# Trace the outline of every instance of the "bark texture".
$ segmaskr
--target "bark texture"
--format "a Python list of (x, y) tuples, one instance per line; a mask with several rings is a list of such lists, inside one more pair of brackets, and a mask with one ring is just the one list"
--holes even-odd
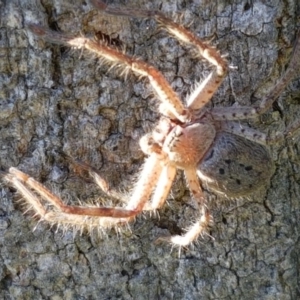
[[(300, 241), (300, 152), (299, 135), (271, 148), (276, 170), (269, 184), (246, 199), (227, 200), (208, 193), (215, 223), (210, 232), (212, 238), (205, 237), (178, 257), (178, 253), (167, 245), (153, 243), (158, 236), (181, 233), (197, 216), (182, 176), (178, 175), (167, 205), (160, 212), (160, 218), (147, 215), (138, 218), (131, 228), (118, 235), (113, 231), (102, 234), (73, 233), (72, 229), (64, 232), (41, 222), (38, 226), (31, 214), (23, 214), (15, 191), (3, 184), (1, 188), (0, 213), (0, 299), (260, 299), (300, 299)], [(26, 23), (34, 22), (67, 32), (89, 35), (99, 31), (117, 38), (128, 46), (127, 53), (140, 57), (158, 67), (183, 99), (196, 81), (204, 78), (208, 69), (164, 32), (158, 32), (155, 21), (110, 17), (96, 11), (85, 1), (1, 0), (0, 6), (0, 166), (5, 169), (14, 166), (28, 173), (61, 195), (66, 202), (77, 201), (87, 202), (96, 201), (101, 193), (93, 183), (71, 171), (61, 152), (93, 164), (113, 186), (129, 192), (144, 158), (138, 146), (139, 137), (151, 129), (158, 117), (152, 92), (147, 81), (131, 76), (125, 79), (116, 71), (108, 71), (108, 67), (100, 64), (97, 58), (84, 51), (70, 49), (36, 39), (25, 28)], [(232, 69), (212, 102), (214, 106), (251, 105), (262, 98), (285, 70), (299, 24), (300, 9), (298, 0), (276, 1), (204, 1), (189, 0), (163, 1), (116, 1), (111, 4), (134, 6), (138, 8), (160, 9), (167, 14), (182, 12), (186, 23), (193, 21), (189, 28), (202, 37), (215, 37), (214, 42), (236, 69)], [(280, 131), (300, 116), (299, 97), (300, 81), (296, 79), (268, 113), (248, 123), (263, 131)]]

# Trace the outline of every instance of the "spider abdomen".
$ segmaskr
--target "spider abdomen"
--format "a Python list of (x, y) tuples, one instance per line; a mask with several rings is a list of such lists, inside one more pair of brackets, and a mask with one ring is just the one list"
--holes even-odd
[(245, 196), (256, 190), (268, 182), (273, 173), (274, 169), (269, 152), (265, 146), (252, 142), (239, 136), (224, 132), (220, 132), (216, 136), (215, 140), (212, 146), (198, 165), (197, 169), (197, 173), (202, 182), (210, 189), (216, 192), (224, 194), (229, 197)]

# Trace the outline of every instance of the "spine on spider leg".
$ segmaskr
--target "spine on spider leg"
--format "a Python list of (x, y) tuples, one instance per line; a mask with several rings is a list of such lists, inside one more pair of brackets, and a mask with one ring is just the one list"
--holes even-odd
[(95, 40), (117, 49), (121, 51), (125, 48), (122, 42), (119, 38), (119, 36), (118, 36), (115, 38), (111, 37), (111, 36), (100, 31), (99, 31), (95, 33)]
[(48, 29), (36, 24), (29, 24), (28, 27), (31, 32), (47, 41), (58, 44), (62, 44), (71, 46), (79, 48), (84, 48), (94, 52), (105, 59), (109, 62), (114, 63), (121, 63), (131, 68), (132, 62), (132, 58), (108, 46), (103, 44), (99, 44), (98, 42), (92, 40), (85, 37), (78, 37), (58, 32)]

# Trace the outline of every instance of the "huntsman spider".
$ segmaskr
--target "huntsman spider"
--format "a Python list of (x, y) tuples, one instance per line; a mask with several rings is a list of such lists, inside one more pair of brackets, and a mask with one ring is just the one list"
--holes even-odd
[[(177, 169), (183, 170), (191, 195), (198, 205), (199, 217), (185, 234), (160, 238), (180, 247), (188, 245), (204, 233), (212, 219), (200, 182), (213, 191), (224, 194), (229, 197), (237, 197), (246, 195), (257, 189), (270, 179), (273, 170), (270, 155), (265, 145), (292, 134), (300, 126), (299, 122), (291, 126), (283, 133), (272, 137), (241, 124), (235, 121), (255, 117), (267, 111), (294, 76), (299, 67), (300, 53), (300, 39), (298, 38), (289, 66), (281, 78), (259, 105), (252, 107), (207, 108), (207, 104), (223, 81), (229, 68), (226, 60), (216, 49), (203, 41), (183, 26), (164, 16), (160, 11), (138, 10), (125, 8), (119, 9), (108, 6), (101, 1), (93, 0), (93, 5), (108, 14), (123, 16), (146, 18), (153, 18), (170, 34), (182, 43), (188, 45), (196, 50), (199, 56), (213, 66), (213, 70), (205, 80), (197, 85), (184, 104), (161, 73), (152, 65), (127, 55), (104, 42), (83, 37), (77, 37), (53, 31), (35, 24), (29, 25), (29, 30), (37, 36), (51, 42), (84, 49), (94, 53), (109, 63), (116, 64), (140, 76), (148, 79), (160, 102), (159, 111), (162, 116), (153, 130), (140, 139), (141, 150), (148, 156), (129, 201), (122, 207), (98, 207), (67, 205), (44, 186), (28, 175), (15, 168), (10, 168), (8, 172), (1, 175), (16, 189), (40, 219), (55, 224), (64, 224), (73, 226), (110, 228), (131, 221), (141, 212), (159, 209), (166, 201), (176, 174)], [(114, 194), (103, 179), (93, 168), (81, 163), (81, 167), (88, 171), (100, 188), (110, 196)], [(50, 203), (48, 210), (42, 202)]]

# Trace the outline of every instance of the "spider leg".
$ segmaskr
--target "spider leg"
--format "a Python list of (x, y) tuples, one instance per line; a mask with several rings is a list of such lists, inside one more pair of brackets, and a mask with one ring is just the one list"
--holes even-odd
[(259, 131), (249, 127), (241, 124), (237, 122), (231, 121), (226, 122), (224, 121), (225, 122), (220, 122), (221, 126), (221, 129), (226, 132), (230, 133), (243, 137), (247, 138), (249, 140), (265, 145), (268, 143), (268, 135)]
[(206, 205), (206, 201), (199, 184), (199, 180), (195, 169), (185, 169), (184, 171), (189, 188), (194, 198), (197, 202), (199, 206), (199, 210), (201, 214), (201, 216), (199, 220), (189, 228), (185, 234), (181, 236), (179, 235), (168, 237), (160, 237), (157, 241), (167, 241), (174, 245), (181, 247), (187, 246), (197, 239), (201, 234), (205, 233), (206, 229), (210, 224), (212, 222), (212, 218), (208, 210)]
[(35, 186), (34, 191), (41, 194), (45, 194), (45, 198), (50, 203), (57, 207), (65, 206), (62, 201), (43, 186), (27, 175), (14, 168), (10, 168), (9, 173), (1, 172), (1, 176), (20, 193), (28, 206), (28, 210), (32, 210), (35, 212), (34, 216), (39, 218), (44, 221), (66, 227), (73, 226), (76, 230), (80, 230), (87, 228), (91, 230), (95, 228), (99, 229), (113, 226), (121, 219), (116, 219), (109, 217), (98, 217), (79, 215), (68, 212), (64, 212), (59, 209), (55, 210), (49, 210), (44, 207), (36, 194), (28, 187), (27, 183), (29, 182)]
[[(143, 211), (148, 210), (155, 210), (161, 208), (166, 200), (172, 185), (174, 178), (176, 174), (176, 168), (170, 165), (163, 166), (163, 168), (153, 195), (151, 199), (151, 202), (147, 202), (143, 208)], [(122, 195), (115, 190), (111, 188), (107, 182), (99, 173), (99, 172), (89, 165), (83, 162), (76, 160), (74, 163), (80, 168), (86, 170), (100, 188), (106, 195), (119, 201), (120, 202), (127, 203), (127, 200), (122, 198)]]
[[(238, 120), (251, 118), (256, 117), (261, 114), (267, 111), (272, 105), (275, 100), (280, 96), (283, 91), (298, 73), (300, 68), (300, 30), (297, 36), (293, 53), (289, 63), (286, 71), (273, 88), (262, 101), (259, 106), (255, 107), (239, 107), (211, 108), (210, 112), (215, 120)], [(293, 125), (292, 127), (297, 127), (297, 125)]]
[(276, 84), (274, 87), (263, 100), (259, 108), (259, 114), (263, 113), (269, 109), (273, 103), (280, 95), (287, 86), (296, 75), (299, 74), (300, 64), (300, 31), (299, 31), (296, 37), (296, 39), (292, 55), (286, 71), (284, 74)]
[(129, 210), (133, 209), (137, 210), (142, 211), (144, 207), (151, 195), (154, 187), (158, 184), (159, 179), (163, 169), (163, 165), (160, 158), (161, 157), (154, 153), (148, 157), (139, 178), (133, 193), (126, 207)]
[(0, 172), (1, 177), (6, 181), (10, 183), (13, 187), (17, 189), (26, 200), (30, 207), (34, 207), (35, 212), (40, 216), (43, 217), (46, 215), (47, 211), (43, 206), (41, 203), (33, 193), (23, 184), (23, 180), (21, 180), (13, 173), (17, 173), (23, 178), (27, 176), (27, 175), (18, 170), (14, 168), (10, 168), (8, 173), (2, 172)]
[(180, 100), (178, 96), (164, 77), (156, 68), (144, 62), (116, 50), (102, 43), (83, 37), (77, 37), (53, 31), (36, 24), (31, 24), (27, 26), (34, 34), (45, 39), (53, 43), (64, 44), (78, 48), (84, 48), (96, 54), (107, 62), (116, 65), (121, 65), (127, 69), (132, 71), (140, 76), (147, 77), (152, 87), (157, 94), (160, 100), (171, 118), (175, 117), (182, 122), (189, 118), (188, 112)]
[[(143, 208), (143, 210), (154, 210), (162, 207), (169, 193), (172, 184), (176, 174), (176, 168), (169, 164), (166, 164), (162, 169), (158, 182), (153, 195), (151, 199), (151, 202), (147, 202)], [(65, 155), (66, 159), (68, 159), (75, 167), (88, 172), (89, 176), (92, 177), (95, 182), (104, 193), (111, 198), (118, 200), (119, 202), (126, 203), (128, 199), (124, 199), (120, 193), (110, 187), (107, 181), (101, 176), (97, 170), (88, 164), (79, 160), (75, 160)], [(153, 150), (153, 146), (149, 151), (149, 156), (153, 152), (160, 151), (161, 153), (161, 148), (154, 149)]]
[(44, 186), (28, 175), (22, 172), (15, 168), (10, 168), (8, 174), (5, 178), (12, 183), (15, 188), (23, 195), (30, 205), (32, 205), (35, 210), (39, 214), (43, 217), (44, 210), (40, 208), (41, 203), (38, 204), (31, 201), (29, 193), (26, 192), (31, 189), (38, 193), (42, 198), (46, 200), (50, 203), (57, 209), (65, 213), (81, 215), (92, 216), (107, 216), (115, 218), (130, 217), (136, 214), (136, 210), (126, 210), (122, 208), (96, 207), (91, 207), (73, 206), (64, 204), (59, 197), (56, 196)]
[(63, 156), (69, 161), (71, 165), (80, 171), (84, 171), (88, 173), (88, 174), (94, 181), (103, 192), (109, 197), (117, 200), (120, 202), (127, 202), (118, 191), (115, 190), (110, 187), (108, 182), (103, 178), (95, 168), (88, 164), (80, 160), (74, 159), (66, 155)]
[(176, 174), (176, 167), (172, 164), (170, 164), (167, 155), (163, 150), (161, 144), (165, 134), (170, 128), (170, 123), (163, 118), (162, 118), (156, 128), (152, 132), (145, 135), (140, 139), (140, 145), (141, 149), (145, 154), (150, 156), (154, 153), (160, 156), (162, 169), (158, 182), (151, 199), (151, 202), (146, 203), (143, 210), (155, 210), (159, 208), (163, 205), (166, 200), (172, 185), (174, 179)]
[(192, 109), (195, 110), (202, 108), (205, 104), (209, 102), (214, 93), (222, 82), (227, 72), (227, 62), (214, 47), (211, 46), (202, 41), (195, 35), (181, 25), (174, 22), (165, 16), (160, 11), (140, 10), (125, 8), (120, 9), (108, 6), (104, 2), (97, 0), (93, 0), (92, 3), (95, 7), (109, 14), (121, 16), (125, 16), (145, 18), (153, 18), (161, 25), (172, 35), (181, 42), (192, 46), (196, 49), (200, 56), (216, 67), (216, 68), (202, 83), (198, 84), (187, 100), (187, 106)]
[(247, 138), (247, 139), (263, 145), (268, 145), (277, 143), (284, 140), (286, 137), (290, 137), (294, 135), (296, 131), (300, 129), (300, 120), (299, 120), (287, 127), (285, 131), (283, 132), (278, 132), (277, 131), (275, 135), (266, 134), (254, 129), (236, 122), (231, 121), (225, 122), (221, 122), (221, 129), (226, 132), (230, 133), (243, 137)]
[[(75, 225), (83, 227), (108, 227), (129, 221), (142, 211), (153, 190), (160, 176), (162, 169), (158, 155), (154, 154), (147, 159), (135, 189), (126, 207), (100, 207), (74, 206), (64, 204), (60, 198), (56, 196), (44, 186), (26, 174), (14, 168), (10, 168), (8, 173), (4, 174), (1, 173), (5, 180), (18, 190), (24, 198), (25, 202), (30, 206), (41, 219), (54, 223), (65, 225)], [(38, 198), (35, 193), (39, 194), (43, 199), (56, 208), (50, 211), (46, 210)]]
[[(143, 210), (155, 210), (159, 208), (163, 205), (166, 200), (172, 185), (174, 179), (176, 174), (176, 168), (170, 164), (166, 163), (162, 168), (161, 174), (160, 174), (156, 188), (150, 202), (145, 203)], [(96, 169), (89, 165), (83, 162), (78, 160), (74, 160), (71, 158), (66, 156), (67, 159), (78, 168), (79, 168), (88, 172), (95, 182), (106, 195), (119, 201), (127, 203), (127, 200), (123, 199), (121, 194), (115, 190), (111, 188), (107, 182), (99, 173)], [(161, 154), (161, 149), (154, 143), (149, 150), (148, 148), (149, 156), (154, 152), (158, 153), (159, 151)], [(145, 139), (149, 139), (149, 137), (145, 136)], [(161, 170), (158, 166), (158, 172)], [(146, 143), (146, 141), (143, 142)], [(135, 204), (129, 204), (134, 205)]]
[(161, 208), (168, 196), (173, 182), (176, 175), (176, 169), (173, 165), (168, 164), (163, 167), (163, 168), (160, 176), (158, 182), (157, 186), (152, 197), (151, 202), (147, 203), (144, 208), (143, 210), (155, 210)]

